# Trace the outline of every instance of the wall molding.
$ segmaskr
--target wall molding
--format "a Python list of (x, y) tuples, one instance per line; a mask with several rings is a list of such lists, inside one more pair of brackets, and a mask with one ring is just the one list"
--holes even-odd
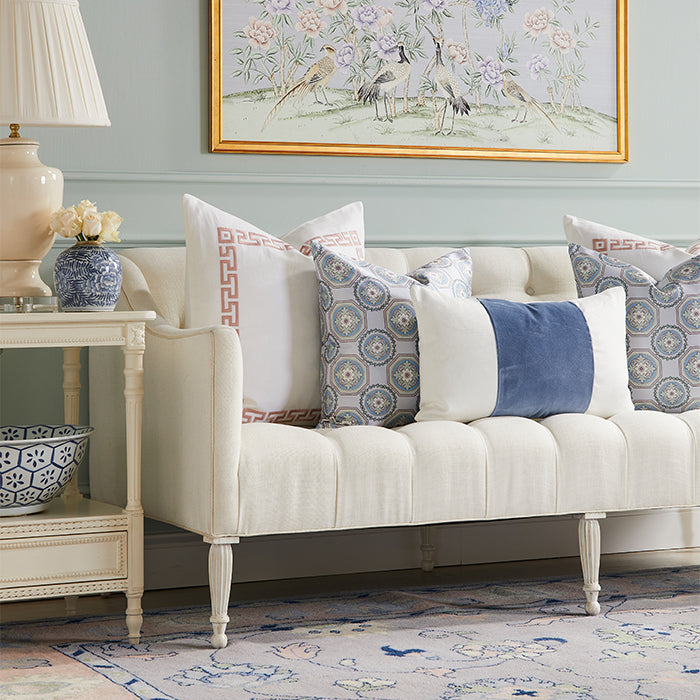
[(324, 186), (330, 187), (347, 186), (423, 187), (438, 188), (448, 187), (541, 189), (545, 188), (566, 189), (579, 188), (632, 189), (651, 190), (655, 189), (700, 190), (700, 180), (652, 180), (589, 178), (473, 177), (432, 176), (426, 175), (385, 176), (369, 174), (357, 175), (322, 173), (287, 173), (281, 174), (154, 171), (133, 172), (85, 171), (64, 171), (64, 180), (72, 182), (179, 183), (214, 184)]

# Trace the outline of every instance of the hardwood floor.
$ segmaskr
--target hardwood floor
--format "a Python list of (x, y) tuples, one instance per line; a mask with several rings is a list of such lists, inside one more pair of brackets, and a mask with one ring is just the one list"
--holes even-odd
[[(516, 580), (550, 576), (581, 575), (580, 560), (576, 557), (436, 568), (431, 574), (418, 570), (408, 570), (243, 583), (233, 584), (230, 602), (331, 593), (353, 590), (392, 588), (410, 586), (454, 584), (494, 580)], [(84, 596), (67, 603), (73, 610), (68, 613), (65, 599), (55, 599), (0, 603), (0, 622), (41, 620), (71, 615), (121, 614), (125, 608), (125, 596), (117, 593), (106, 596)], [(606, 574), (681, 566), (700, 566), (700, 548), (604, 555), (601, 559), (601, 578)], [(206, 587), (145, 591), (142, 604), (144, 611), (165, 608), (209, 604), (209, 593)]]

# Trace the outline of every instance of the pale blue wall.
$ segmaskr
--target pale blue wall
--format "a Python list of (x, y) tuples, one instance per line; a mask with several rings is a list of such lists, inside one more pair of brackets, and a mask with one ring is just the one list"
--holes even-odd
[(124, 215), (123, 238), (127, 244), (182, 241), (181, 194), (190, 191), (275, 233), (352, 199), (365, 202), (369, 244), (428, 242), (490, 242), (525, 243), (562, 241), (561, 216), (570, 213), (680, 243), (700, 236), (700, 73), (697, 50), (700, 43), (700, 2), (696, 0), (629, 0), (629, 164), (536, 163), (460, 160), (208, 154), (208, 4), (207, 0), (82, 0), (81, 5), (112, 123), (112, 128), (27, 130), (42, 141), (40, 153), (44, 162), (60, 167), (66, 175), (65, 203), (87, 197)]
[[(112, 128), (25, 129), (24, 135), (39, 138), (42, 162), (62, 168), (66, 177), (65, 204), (88, 198), (103, 208), (116, 209), (125, 219), (121, 232), (125, 245), (182, 243), (181, 194), (188, 191), (278, 234), (302, 221), (353, 199), (365, 201), (368, 244), (461, 243), (563, 243), (561, 216), (567, 212), (679, 244), (700, 237), (700, 70), (696, 53), (700, 44), (700, 2), (696, 0), (629, 0), (629, 164), (530, 163), (497, 161), (208, 154), (208, 2), (204, 0), (82, 0), (81, 7), (112, 122)], [(60, 353), (11, 351), (2, 356), (0, 419), (4, 422), (60, 419)], [(50, 278), (50, 257), (45, 266), (45, 279)]]

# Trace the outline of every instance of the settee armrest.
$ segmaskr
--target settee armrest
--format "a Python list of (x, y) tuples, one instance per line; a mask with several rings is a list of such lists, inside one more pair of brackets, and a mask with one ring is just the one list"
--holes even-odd
[[(242, 407), (242, 356), (239, 338), (234, 329), (223, 326), (194, 329), (178, 329), (160, 317), (146, 325), (142, 454), (142, 501), (145, 515), (209, 536), (234, 535), (238, 516), (237, 476), (240, 447)], [(117, 359), (91, 355), (91, 421), (96, 428), (95, 436), (103, 434), (95, 443), (98, 459), (91, 453), (91, 490), (93, 498), (114, 502), (121, 488), (117, 464), (111, 470), (108, 464), (117, 446), (114, 426), (121, 423), (111, 407), (116, 394), (102, 385), (111, 376), (117, 381), (118, 375), (110, 365)]]

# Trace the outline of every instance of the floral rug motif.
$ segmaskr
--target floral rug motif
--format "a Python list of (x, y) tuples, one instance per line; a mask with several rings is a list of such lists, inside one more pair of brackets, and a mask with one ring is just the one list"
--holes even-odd
[(209, 610), (198, 606), (145, 613), (142, 642), (134, 646), (126, 642), (123, 615), (3, 625), (0, 688), (1, 697), (122, 699), (136, 697), (150, 700), (255, 699), (294, 700), (456, 700), (468, 696), (493, 699), (522, 698), (581, 700), (617, 700), (634, 697), (676, 700), (697, 698), (700, 685), (700, 568), (681, 568), (613, 575), (602, 578), (601, 616), (585, 616), (580, 578), (572, 577), (501, 583), (382, 590), (231, 605), (227, 649), (209, 647)]

